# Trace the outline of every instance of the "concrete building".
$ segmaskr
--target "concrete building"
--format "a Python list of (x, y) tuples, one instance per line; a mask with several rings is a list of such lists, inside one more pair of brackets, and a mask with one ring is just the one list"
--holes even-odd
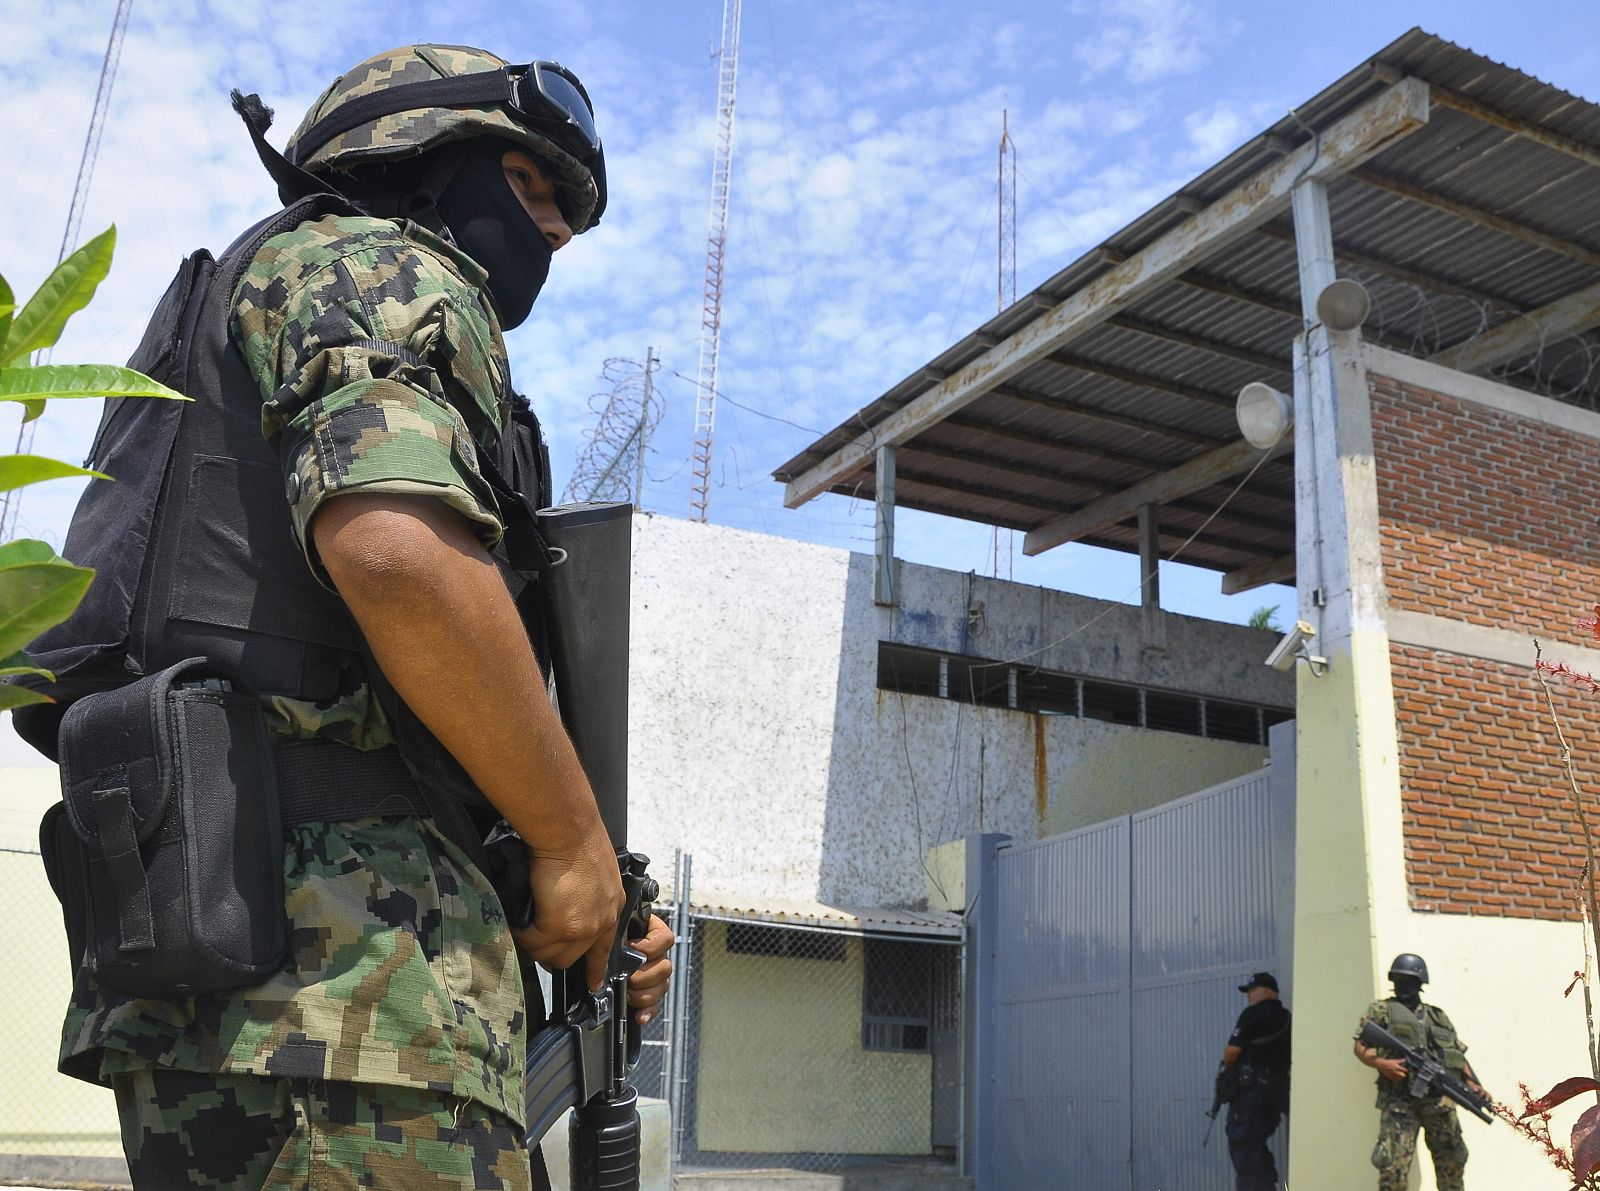
[[(1367, 1186), (1376, 1129), (1371, 1074), (1351, 1058), (1351, 1032), (1398, 950), (1422, 951), (1435, 977), (1428, 994), (1450, 1010), (1491, 1090), (1515, 1105), (1518, 1081), (1542, 1088), (1589, 1068), (1581, 998), (1562, 995), (1586, 957), (1577, 894), (1586, 845), (1533, 668), (1533, 636), (1584, 671), (1600, 663), (1590, 632), (1572, 624), (1596, 603), (1600, 545), (1592, 527), (1600, 361), (1600, 107), (1419, 30), (1410, 31), (861, 410), (778, 470), (792, 506), (827, 492), (875, 491), (879, 506), (877, 598), (894, 604), (893, 511), (900, 504), (1024, 531), (1027, 554), (1077, 539), (1140, 553), (1145, 576), (1172, 553), (1221, 571), (1227, 592), (1293, 578), (1310, 636), (1296, 648), (1295, 1084), (1289, 1184), (1299, 1189)], [(1525, 1139), (1470, 1124), (1468, 1186), (1566, 1186)], [(1553, 696), (1582, 773), (1594, 764), (1593, 701), (1563, 686)], [(1234, 397), (1260, 415), (1242, 440)]]

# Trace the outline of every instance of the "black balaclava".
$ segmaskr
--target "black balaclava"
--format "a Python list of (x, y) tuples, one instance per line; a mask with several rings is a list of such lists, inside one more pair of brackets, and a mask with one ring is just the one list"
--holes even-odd
[(1402, 975), (1391, 978), (1393, 985), (1396, 999), (1408, 1008), (1415, 1011), (1420, 1003), (1420, 991), (1423, 984), (1416, 976)]
[(505, 330), (513, 329), (526, 320), (547, 276), (554, 249), (514, 193), (501, 165), (504, 153), (515, 146), (509, 142), (487, 137), (471, 142), (453, 176), (433, 204), (458, 247), (487, 271), (487, 286)]

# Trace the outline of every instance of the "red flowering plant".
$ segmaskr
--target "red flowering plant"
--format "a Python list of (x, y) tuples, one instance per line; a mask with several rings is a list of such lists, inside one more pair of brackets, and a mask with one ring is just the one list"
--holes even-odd
[[(1526, 1084), (1518, 1085), (1523, 1105), (1521, 1113), (1499, 1105), (1496, 1112), (1543, 1150), (1553, 1165), (1574, 1179), (1573, 1191), (1600, 1191), (1600, 1048), (1595, 1031), (1590, 943), (1600, 922), (1600, 906), (1597, 894), (1595, 846), (1567, 739), (1549, 684), (1553, 678), (1592, 694), (1600, 692), (1600, 680), (1563, 662), (1546, 661), (1536, 640), (1536, 672), (1555, 734), (1585, 855), (1577, 891), (1584, 923), (1584, 966), (1567, 986), (1564, 996), (1581, 987), (1585, 1005), (1591, 1075), (1563, 1079), (1542, 1096), (1534, 1096)], [(1551, 1134), (1552, 1110), (1591, 1092), (1597, 1101), (1584, 1110), (1571, 1127), (1570, 1145), (1564, 1148)], [(1578, 620), (1576, 625), (1594, 640), (1600, 640), (1600, 605), (1595, 606), (1595, 616)]]

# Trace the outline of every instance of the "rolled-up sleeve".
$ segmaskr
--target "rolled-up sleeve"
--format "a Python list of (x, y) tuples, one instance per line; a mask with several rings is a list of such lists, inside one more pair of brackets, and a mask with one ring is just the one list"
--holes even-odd
[(379, 230), (332, 240), (303, 230), (270, 241), (239, 285), (234, 306), (234, 337), (263, 394), (262, 431), (277, 446), (296, 535), (316, 576), (327, 583), (308, 530), (316, 513), (330, 496), (353, 491), (435, 497), (467, 519), (486, 546), (496, 543), (504, 530), (494, 496), (478, 466), (478, 448), (499, 433), (501, 397), (484, 352), (461, 350), (491, 335), (471, 288), (440, 259), (404, 238), (393, 225), (365, 220)]

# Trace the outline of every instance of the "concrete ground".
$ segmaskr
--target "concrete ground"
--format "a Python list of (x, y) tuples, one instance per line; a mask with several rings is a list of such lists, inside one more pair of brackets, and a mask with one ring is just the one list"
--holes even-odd
[(674, 1181), (674, 1191), (972, 1191), (972, 1181), (957, 1174), (949, 1163), (864, 1163), (830, 1172), (782, 1170), (679, 1170)]

